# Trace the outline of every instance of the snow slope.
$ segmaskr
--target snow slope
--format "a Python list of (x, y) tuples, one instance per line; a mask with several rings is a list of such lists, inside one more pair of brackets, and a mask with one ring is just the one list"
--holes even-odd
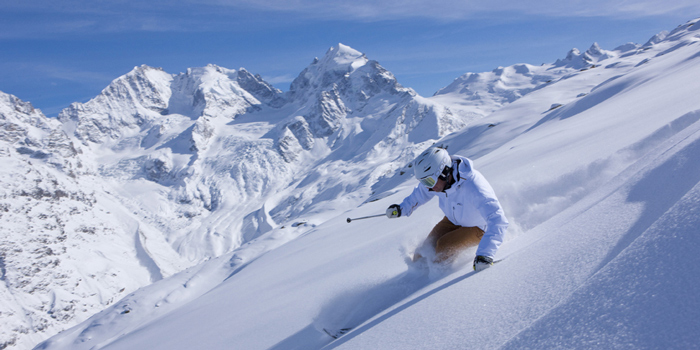
[[(408, 195), (416, 182), (400, 167), (388, 176), (372, 178), (374, 196), (361, 205), (339, 214), (332, 195), (314, 203), (337, 211), (320, 212), (315, 223), (276, 226), (230, 252), (138, 290), (79, 325), (39, 345), (38, 349), (256, 349), (595, 348), (695, 348), (700, 341), (697, 331), (700, 319), (697, 248), (700, 244), (700, 102), (700, 26), (695, 19), (641, 46), (634, 45), (597, 59), (595, 67), (579, 68), (534, 89), (454, 134), (437, 133), (449, 151), (471, 157), (495, 189), (511, 222), (509, 237), (497, 256), (507, 259), (477, 275), (468, 268), (474, 251), (467, 251), (452, 267), (410, 263), (412, 252), (441, 215), (435, 203), (429, 203), (410, 218), (357, 220), (347, 224), (344, 218), (383, 213), (386, 207)], [(322, 97), (317, 111), (343, 110), (338, 98), (354, 90), (336, 87)], [(349, 77), (360, 69), (346, 57), (364, 58), (339, 45), (341, 55), (313, 63), (341, 63)], [(324, 84), (311, 67), (300, 76), (296, 96), (309, 96), (304, 88)], [(341, 181), (355, 175), (343, 166), (321, 165), (322, 178)], [(418, 128), (402, 135), (408, 139), (431, 139), (436, 129)], [(320, 132), (336, 124), (322, 112), (316, 115)], [(324, 333), (345, 328), (353, 330), (336, 340)], [(358, 148), (339, 153), (335, 159), (351, 159)], [(362, 156), (371, 160), (381, 149), (375, 148)]]

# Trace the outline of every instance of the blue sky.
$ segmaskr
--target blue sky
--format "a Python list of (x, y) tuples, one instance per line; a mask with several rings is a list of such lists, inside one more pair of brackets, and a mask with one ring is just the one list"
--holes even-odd
[(94, 97), (114, 79), (143, 64), (162, 68), (171, 74), (211, 63), (234, 69), (243, 67), (255, 74), (259, 74), (282, 90), (287, 90), (291, 81), (316, 57), (323, 55), (329, 47), (341, 42), (361, 51), (393, 73), (401, 84), (412, 88), (424, 96), (429, 96), (465, 72), (480, 72), (517, 63), (552, 63), (574, 47), (584, 50), (596, 41), (606, 50), (628, 42), (644, 43), (653, 35), (700, 16), (700, 2), (681, 0), (595, 0), (566, 2), (550, 0), (432, 0), (379, 1), (365, 0), (346, 1), (330, 0), (154, 0), (148, 1), (24, 0), (0, 3), (0, 91), (15, 95), (53, 116), (72, 102), (84, 102)]

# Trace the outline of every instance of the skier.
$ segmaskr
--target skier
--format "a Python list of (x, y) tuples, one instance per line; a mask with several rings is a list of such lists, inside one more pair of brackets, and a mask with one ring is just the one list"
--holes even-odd
[[(439, 205), (446, 216), (432, 229), (421, 247), (430, 246), (435, 250), (436, 256), (435, 261), (440, 263), (453, 260), (464, 248), (478, 246), (473, 265), (474, 271), (480, 271), (492, 265), (495, 254), (503, 240), (508, 223), (503, 210), (492, 188), (482, 174), (473, 168), (473, 163), (470, 159), (459, 156), (450, 156), (444, 148), (431, 147), (416, 158), (413, 163), (415, 176), (420, 182), (409, 196), (404, 199), (401, 204), (393, 204), (387, 209), (386, 214), (388, 218), (409, 217), (417, 207), (427, 202), (435, 196), (439, 197)], [(414, 257), (414, 261), (420, 258), (420, 247)]]

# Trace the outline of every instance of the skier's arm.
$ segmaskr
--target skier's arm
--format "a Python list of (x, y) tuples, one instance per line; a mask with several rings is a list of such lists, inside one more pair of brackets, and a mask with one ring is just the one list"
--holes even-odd
[(484, 234), (477, 249), (476, 255), (493, 258), (504, 239), (505, 232), (509, 224), (503, 210), (490, 185), (478, 172), (474, 179), (474, 183), (473, 192), (471, 197), (480, 214), (486, 222), (486, 229)]
[(479, 210), (482, 216), (487, 222), (487, 227), (478, 247), (476, 254), (478, 256), (494, 257), (504, 238), (505, 232), (509, 224), (501, 207), (497, 199), (492, 199), (481, 204)]
[(427, 187), (423, 185), (418, 184), (410, 195), (404, 199), (400, 205), (401, 212), (401, 216), (409, 217), (413, 213), (414, 209), (423, 204), (427, 202), (435, 196), (435, 193), (429, 191)]

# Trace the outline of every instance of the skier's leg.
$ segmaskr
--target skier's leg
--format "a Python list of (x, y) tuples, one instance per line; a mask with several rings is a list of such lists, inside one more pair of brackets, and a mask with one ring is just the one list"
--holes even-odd
[(477, 246), (484, 234), (484, 231), (477, 227), (460, 227), (443, 235), (435, 242), (436, 262), (440, 263), (451, 260), (463, 250), (469, 247)]
[(460, 228), (462, 226), (458, 226), (449, 221), (449, 219), (445, 216), (441, 221), (437, 223), (431, 231), (425, 241), (428, 242), (434, 247), (436, 241), (452, 231)]
[(445, 216), (441, 221), (436, 224), (427, 237), (423, 243), (417, 248), (415, 253), (413, 257), (414, 262), (420, 259), (423, 256), (419, 253), (426, 247), (436, 248), (435, 247), (437, 240), (446, 234), (457, 229), (461, 227), (456, 225), (455, 225), (449, 221), (449, 219)]

